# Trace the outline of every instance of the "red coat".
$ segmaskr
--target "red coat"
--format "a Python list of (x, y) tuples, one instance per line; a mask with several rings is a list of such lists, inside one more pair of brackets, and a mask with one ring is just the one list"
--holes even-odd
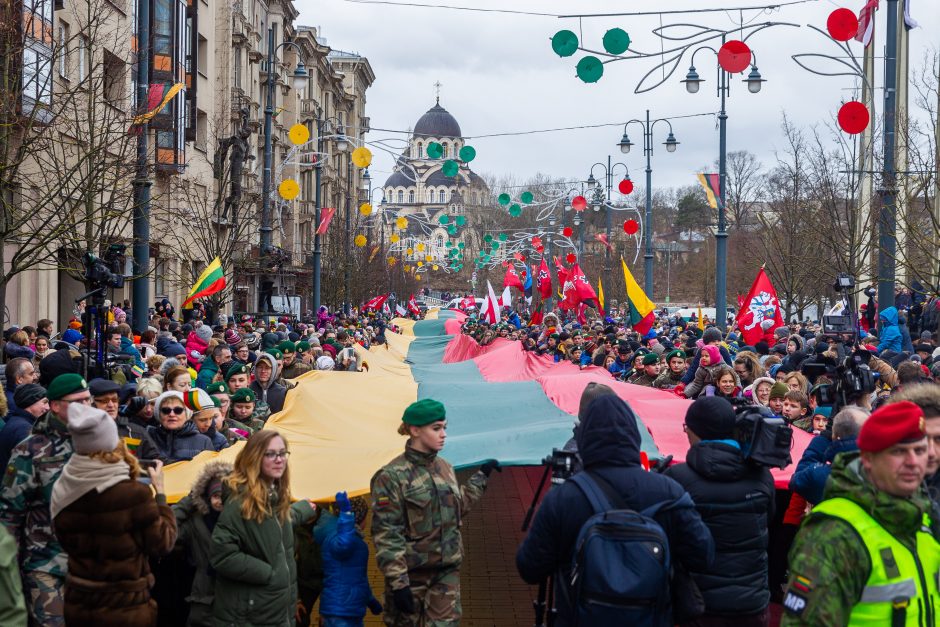
[(157, 607), (150, 594), (154, 581), (149, 564), (149, 558), (168, 554), (173, 548), (177, 534), (175, 517), (163, 496), (157, 502), (148, 486), (129, 478), (100, 493), (92, 489), (59, 513), (54, 520), (55, 533), (68, 556), (68, 573), (66, 578), (64, 615), (68, 627), (127, 627), (147, 627), (156, 625)]

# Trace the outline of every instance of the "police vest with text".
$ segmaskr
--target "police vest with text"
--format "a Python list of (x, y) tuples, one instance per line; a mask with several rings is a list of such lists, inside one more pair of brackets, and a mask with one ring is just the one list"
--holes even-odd
[(916, 533), (916, 555), (897, 540), (855, 502), (844, 498), (834, 498), (823, 501), (813, 508), (813, 514), (823, 514), (844, 520), (854, 528), (864, 543), (870, 557), (871, 571), (859, 601), (852, 609), (848, 625), (882, 625), (895, 627), (906, 626), (935, 625), (938, 620), (938, 578), (940, 574), (940, 545), (929, 531), (929, 518), (925, 515), (921, 529)]

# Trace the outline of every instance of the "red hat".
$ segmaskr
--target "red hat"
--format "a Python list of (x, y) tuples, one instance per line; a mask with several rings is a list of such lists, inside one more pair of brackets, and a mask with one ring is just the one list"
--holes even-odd
[(917, 441), (922, 439), (926, 436), (924, 414), (920, 407), (911, 401), (901, 401), (882, 406), (871, 414), (862, 427), (857, 438), (857, 444), (860, 451), (879, 452), (887, 449), (899, 443)]

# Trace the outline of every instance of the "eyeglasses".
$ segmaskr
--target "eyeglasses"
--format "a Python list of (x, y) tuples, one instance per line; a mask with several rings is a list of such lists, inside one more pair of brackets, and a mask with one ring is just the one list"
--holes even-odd
[(272, 461), (278, 459), (283, 459), (287, 460), (290, 454), (290, 451), (266, 451), (263, 456), (266, 460)]
[(173, 407), (161, 407), (160, 410), (161, 414), (168, 415), (172, 413), (177, 415), (181, 415), (185, 410), (184, 408), (179, 406)]

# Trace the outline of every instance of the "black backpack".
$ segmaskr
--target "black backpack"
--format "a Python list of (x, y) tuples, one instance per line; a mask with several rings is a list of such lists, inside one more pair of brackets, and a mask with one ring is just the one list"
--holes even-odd
[(574, 624), (589, 627), (609, 625), (629, 625), (633, 627), (672, 625), (670, 594), (671, 559), (668, 540), (663, 529), (653, 517), (662, 509), (679, 505), (695, 507), (687, 493), (675, 501), (664, 501), (638, 512), (623, 506), (622, 500), (604, 479), (582, 471), (571, 478), (590, 501), (594, 513), (581, 527), (575, 546), (569, 583), (573, 608), (575, 612)]

